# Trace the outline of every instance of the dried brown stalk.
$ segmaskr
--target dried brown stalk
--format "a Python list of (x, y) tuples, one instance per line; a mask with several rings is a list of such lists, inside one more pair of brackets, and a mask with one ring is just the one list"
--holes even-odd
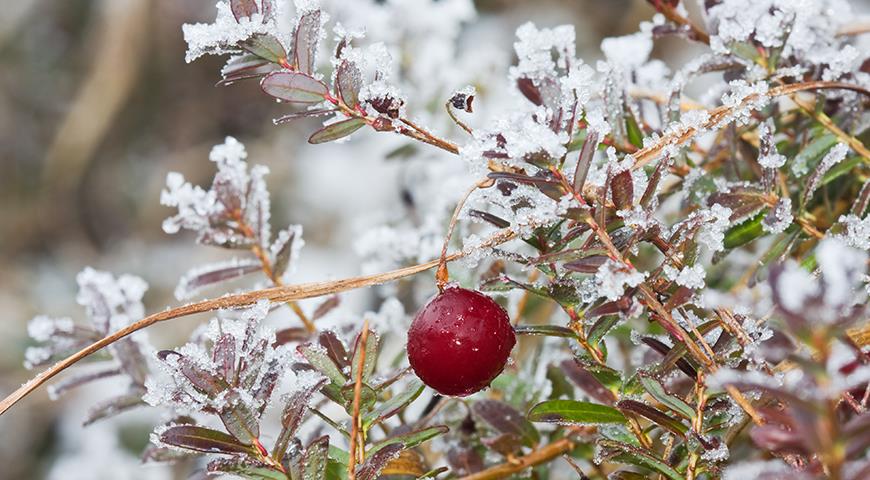
[[(670, 145), (679, 145), (689, 141), (702, 130), (715, 127), (735, 109), (724, 105), (708, 111), (709, 117), (700, 128), (689, 127), (681, 131), (666, 135), (653, 145), (641, 149), (632, 155), (635, 159), (634, 169), (641, 168), (660, 156), (665, 148)], [(838, 89), (854, 91), (870, 97), (870, 91), (853, 84), (825, 81), (817, 81), (780, 86), (772, 88), (763, 96), (771, 98), (807, 91), (829, 89)], [(761, 94), (753, 94), (744, 99), (740, 106), (744, 106), (758, 99)]]
[(355, 466), (358, 460), (363, 461), (361, 453), (364, 451), (364, 445), (359, 438), (361, 434), (360, 425), (360, 403), (362, 388), (362, 373), (364, 368), (366, 352), (366, 345), (369, 333), (367, 318), (363, 324), (362, 330), (360, 336), (360, 341), (357, 347), (360, 354), (357, 366), (357, 373), (354, 386), (352, 425), (350, 440), (347, 471), (349, 480), (355, 480), (356, 476)]
[(461, 478), (460, 480), (492, 480), (506, 477), (521, 472), (526, 469), (533, 466), (548, 462), (572, 450), (575, 444), (570, 438), (562, 438), (530, 453), (524, 456), (518, 457), (509, 462), (494, 466), (481, 471)]
[[(229, 308), (251, 305), (261, 300), (268, 300), (274, 302), (286, 302), (322, 296), (385, 283), (417, 274), (437, 266), (440, 260), (436, 259), (425, 263), (391, 271), (372, 275), (355, 277), (334, 281), (281, 286), (220, 297), (193, 303), (152, 314), (119, 330), (67, 357), (37, 375), (9, 395), (0, 402), (0, 415), (2, 415), (20, 400), (53, 377), (93, 353), (135, 332), (160, 322), (189, 315)], [(488, 239), (482, 246), (494, 246), (514, 238), (515, 233), (508, 230), (501, 230)], [(446, 260), (451, 261), (464, 257), (467, 252), (458, 252), (448, 256)]]

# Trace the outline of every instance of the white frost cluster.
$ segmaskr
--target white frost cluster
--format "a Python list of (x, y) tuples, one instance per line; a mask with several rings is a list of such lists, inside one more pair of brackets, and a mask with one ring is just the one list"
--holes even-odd
[(867, 252), (851, 248), (838, 238), (826, 238), (820, 242), (816, 252), (816, 259), (819, 266), (820, 280), (792, 261), (786, 263), (783, 270), (777, 278), (776, 290), (783, 307), (789, 311), (801, 313), (805, 316), (827, 322), (834, 322), (840, 319), (843, 313), (854, 305), (866, 301), (866, 291), (860, 288), (866, 268)]
[(266, 166), (256, 165), (248, 171), (247, 154), (244, 145), (232, 137), (226, 137), (225, 143), (214, 146), (208, 158), (216, 164), (218, 169), (211, 188), (207, 191), (186, 181), (180, 173), (172, 172), (167, 175), (167, 186), (161, 193), (161, 204), (179, 209), (177, 214), (163, 221), (164, 232), (173, 234), (184, 228), (198, 233), (198, 242), (214, 245), (244, 244), (252, 240), (246, 233), (238, 229), (239, 219), (254, 230), (250, 233), (264, 245), (268, 244), (271, 235), (269, 226), (270, 208), (269, 194), (264, 179), (269, 170)]
[(782, 197), (777, 202), (771, 211), (765, 217), (762, 221), (762, 229), (766, 232), (776, 234), (782, 233), (793, 223), (792, 202), (789, 197)]
[(773, 141), (774, 127), (774, 122), (770, 119), (759, 124), (758, 133), (761, 145), (759, 153), (758, 162), (762, 167), (769, 169), (777, 169), (783, 166), (786, 162), (787, 158), (778, 152), (775, 142)]
[[(181, 347), (158, 363), (163, 374), (162, 378), (150, 378), (146, 383), (147, 392), (143, 398), (151, 406), (169, 406), (179, 411), (194, 412), (206, 410), (219, 412), (240, 402), (254, 412), (261, 408), (265, 399), (256, 397), (256, 389), (264, 384), (267, 376), (272, 374), (277, 365), (285, 365), (290, 353), (284, 346), (274, 347), (275, 331), (259, 325), (269, 312), (271, 304), (264, 300), (239, 312), (223, 311), (210, 321), (196, 342), (191, 342)], [(230, 384), (218, 392), (206, 392), (200, 386), (204, 380), (194, 383), (187, 375), (198, 375), (197, 371), (207, 375), (220, 376), (221, 359), (213, 354), (218, 342), (225, 342), (227, 337), (230, 341), (228, 351), (236, 363), (233, 367), (239, 372), (240, 382), (248, 384), (235, 386)]]
[(665, 265), (663, 271), (666, 277), (680, 285), (690, 289), (696, 290), (704, 288), (706, 273), (703, 264), (697, 264), (690, 266), (684, 266), (681, 270), (669, 265)]
[(602, 265), (601, 265), (595, 275), (595, 279), (598, 297), (604, 297), (611, 301), (617, 300), (624, 295), (626, 287), (632, 288), (637, 286), (645, 279), (646, 274), (615, 260), (609, 259)]
[(217, 13), (214, 23), (208, 24), (204, 23), (186, 24), (182, 27), (184, 38), (188, 45), (185, 59), (189, 63), (206, 54), (219, 55), (238, 51), (237, 44), (245, 41), (257, 34), (269, 34), (281, 41), (286, 49), (290, 42), (292, 22), (280, 21), (287, 18), (291, 8), (287, 0), (274, 0), (275, 10), (267, 18), (260, 12), (249, 17), (236, 20), (230, 8), (230, 0), (220, 0), (216, 3)]
[(715, 204), (708, 210), (704, 210), (699, 215), (705, 220), (699, 231), (697, 237), (698, 241), (706, 246), (712, 252), (717, 252), (724, 249), (724, 239), (725, 231), (731, 226), (730, 221), (732, 210), (719, 204)]
[(845, 226), (845, 233), (839, 237), (847, 244), (852, 247), (866, 251), (870, 251), (870, 215), (865, 216), (863, 219), (853, 214), (841, 216), (837, 221)]

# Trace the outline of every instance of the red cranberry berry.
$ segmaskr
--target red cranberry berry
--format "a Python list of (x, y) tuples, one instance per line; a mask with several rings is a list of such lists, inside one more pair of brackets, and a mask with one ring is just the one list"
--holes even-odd
[(425, 305), (417, 314), (408, 332), (407, 350), (411, 367), (422, 381), (443, 395), (456, 396), (466, 396), (485, 388), (503, 370), (511, 350), (516, 342), (515, 334), (505, 310), (489, 297), (479, 292), (455, 287), (448, 287)]

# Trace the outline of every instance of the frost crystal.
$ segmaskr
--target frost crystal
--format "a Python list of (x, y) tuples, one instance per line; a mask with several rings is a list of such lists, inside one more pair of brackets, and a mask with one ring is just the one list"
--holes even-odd
[(260, 301), (255, 305), (239, 312), (221, 311), (217, 317), (213, 318), (198, 341), (189, 343), (174, 351), (163, 351), (157, 355), (166, 378), (149, 380), (146, 385), (147, 392), (143, 399), (153, 406), (170, 406), (178, 410), (190, 412), (202, 411), (221, 415), (235, 408), (244, 408), (253, 412), (262, 412), (280, 375), (280, 371), (289, 354), (285, 347), (275, 347), (275, 335), (273, 331), (259, 325), (271, 309), (268, 301)]
[(286, 23), (277, 20), (285, 17), (289, 8), (287, 0), (278, 0), (274, 2), (276, 11), (271, 13), (267, 18), (261, 12), (236, 20), (230, 8), (230, 0), (222, 0), (217, 3), (217, 14), (214, 22), (210, 24), (199, 23), (183, 25), (184, 40), (189, 44), (185, 59), (189, 63), (206, 54), (218, 55), (237, 52), (241, 49), (237, 45), (258, 34), (270, 34), (284, 43), (285, 50), (289, 43), (290, 30), (281, 27)]
[(845, 235), (840, 236), (849, 246), (867, 251), (870, 250), (870, 214), (863, 219), (853, 214), (841, 216), (837, 221), (844, 225), (846, 230)]
[(597, 295), (606, 298), (611, 301), (616, 300), (624, 295), (626, 287), (636, 287), (645, 279), (646, 275), (620, 262), (609, 259), (599, 267), (595, 275), (597, 291)]
[(791, 198), (784, 197), (779, 199), (774, 207), (765, 217), (762, 221), (762, 227), (765, 232), (777, 234), (784, 232), (793, 222), (792, 207)]
[(778, 152), (775, 142), (773, 140), (773, 129), (774, 125), (772, 120), (768, 120), (759, 124), (758, 132), (760, 143), (758, 162), (762, 167), (769, 169), (777, 169), (783, 166), (786, 162), (786, 157)]
[(702, 264), (697, 264), (692, 266), (686, 266), (679, 270), (669, 265), (665, 265), (663, 270), (668, 279), (674, 281), (679, 285), (692, 289), (704, 289), (706, 273)]
[(601, 43), (601, 49), (605, 56), (608, 60), (627, 69), (639, 67), (647, 61), (653, 47), (653, 42), (650, 34), (642, 32), (638, 32), (633, 34), (617, 37), (605, 38)]
[(161, 204), (178, 208), (178, 213), (162, 222), (164, 231), (171, 234), (176, 233), (182, 228), (198, 232), (197, 241), (203, 244), (230, 247), (260, 244), (263, 248), (267, 248), (271, 235), (269, 223), (270, 201), (264, 178), (269, 169), (264, 166), (256, 165), (248, 171), (248, 165), (245, 161), (247, 153), (243, 145), (232, 137), (227, 137), (224, 144), (216, 145), (208, 158), (219, 167), (210, 189), (206, 191), (185, 181), (181, 174), (173, 172), (167, 175), (167, 188), (161, 192)]
[(730, 208), (724, 207), (718, 204), (714, 204), (710, 209), (702, 212), (701, 216), (705, 221), (698, 233), (697, 238), (699, 242), (707, 246), (711, 252), (717, 252), (724, 249), (724, 232), (731, 226), (730, 219), (732, 212)]

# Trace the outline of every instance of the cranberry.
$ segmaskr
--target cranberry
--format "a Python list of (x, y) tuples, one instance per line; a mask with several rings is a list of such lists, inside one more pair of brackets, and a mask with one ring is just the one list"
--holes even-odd
[(408, 335), (407, 348), (410, 364), (419, 378), (426, 384), (442, 394), (453, 396), (466, 396), (485, 388), (503, 369), (516, 340), (508, 315), (495, 301), (480, 292), (454, 287), (449, 287), (429, 301), (417, 314), (411, 325)]

